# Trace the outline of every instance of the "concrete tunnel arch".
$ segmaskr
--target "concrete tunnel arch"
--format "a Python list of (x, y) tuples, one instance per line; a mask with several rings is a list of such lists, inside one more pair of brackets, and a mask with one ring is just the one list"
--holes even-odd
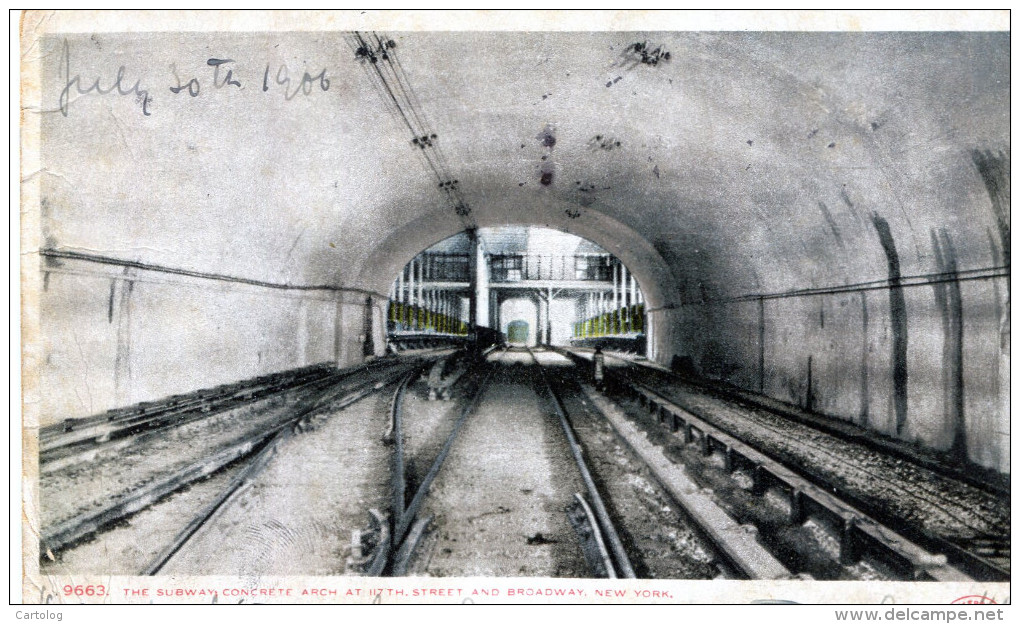
[[(582, 219), (572, 219), (566, 215), (566, 211), (577, 206), (546, 197), (543, 204), (533, 203), (530, 208), (523, 208), (508, 199), (489, 201), (472, 213), (475, 227), (526, 226), (539, 227), (557, 230), (589, 240), (620, 259), (637, 280), (650, 308), (661, 308), (675, 303), (676, 286), (671, 270), (657, 250), (632, 228), (603, 214), (593, 211), (586, 213)], [(436, 211), (424, 215), (391, 232), (369, 255), (356, 281), (358, 287), (378, 293), (386, 293), (400, 271), (419, 253), (439, 242), (464, 231), (465, 225), (459, 220), (449, 218), (445, 211)]]
[[(500, 304), (500, 313), (496, 315), (498, 325), (498, 329), (506, 331), (507, 318), (503, 316), (502, 310), (507, 303), (518, 300), (529, 301), (535, 305), (535, 314), (538, 314), (537, 304), (534, 304), (532, 295), (519, 294), (511, 295), (507, 294), (502, 300)], [(610, 254), (612, 257), (617, 259), (624, 268), (623, 276), (628, 280), (632, 280), (637, 286), (638, 290), (643, 298), (640, 301), (642, 306), (642, 310), (646, 311), (646, 300), (647, 296), (642, 285), (642, 278), (639, 278), (634, 272), (633, 265), (629, 265), (624, 261), (614, 254)], [(587, 238), (565, 230), (535, 225), (525, 223), (523, 224), (510, 224), (511, 227), (526, 227), (537, 232), (555, 232), (568, 235), (575, 241), (583, 241), (592, 244), (598, 244)], [(459, 235), (465, 233), (465, 229), (446, 237), (432, 243), (410, 256), (410, 258), (416, 258), (419, 254), (432, 250), (435, 245), (455, 238)], [(556, 317), (558, 320), (552, 324), (557, 328), (557, 334), (562, 338), (565, 331), (569, 332), (569, 323), (564, 324), (562, 313), (558, 313)], [(409, 259), (398, 271), (389, 282), (387, 289), (392, 296), (392, 288), (399, 275), (403, 271), (406, 276), (407, 272)], [(530, 253), (537, 253), (540, 255), (551, 253), (557, 256), (559, 252), (552, 248), (543, 248), (540, 244), (538, 248)], [(499, 229), (492, 226), (485, 226), (473, 228), (479, 232), (479, 236), (484, 239), (487, 235), (486, 232), (495, 229)], [(538, 322), (536, 317), (527, 322), (533, 332), (538, 332)], [(638, 305), (637, 294), (631, 293), (632, 305)], [(480, 319), (480, 324), (485, 324), (484, 310)], [(604, 248), (598, 245), (598, 249), (603, 252), (610, 253)], [(396, 254), (387, 254), (387, 259), (392, 259)], [(414, 228), (410, 227), (409, 231), (418, 231)], [(584, 320), (579, 317), (573, 320), (579, 321)], [(631, 287), (627, 286), (627, 292), (631, 291)], [(642, 330), (647, 339), (648, 334)], [(506, 227), (508, 224), (502, 224), (501, 227)], [(534, 345), (534, 339), (530, 342)], [(489, 253), (493, 252), (490, 248)], [(558, 308), (561, 305), (557, 303)], [(574, 296), (578, 296), (575, 292)], [(570, 296), (569, 299), (573, 300)]]
[[(1009, 472), (1009, 34), (1005, 33), (403, 33), (397, 53), (444, 146), (478, 227), (517, 224), (555, 228), (592, 240), (622, 260), (641, 283), (657, 333), (651, 351), (662, 365), (680, 355), (721, 381), (929, 448), (962, 452), (978, 464)], [(25, 184), (39, 187), (40, 244), (49, 254), (36, 272), (45, 345), (39, 359), (47, 412), (77, 414), (320, 361), (356, 364), (366, 297), (371, 296), (380, 319), (390, 279), (420, 250), (465, 228), (413, 151), (400, 120), (390, 119), (344, 45), (325, 45), (293, 35), (283, 47), (336, 68), (352, 86), (294, 102), (285, 123), (259, 126), (263, 139), (224, 159), (239, 121), (277, 120), (278, 105), (256, 90), (239, 91), (203, 116), (169, 101), (148, 118), (130, 101), (82, 97), (68, 116), (40, 116), (44, 170)], [(623, 82), (606, 85), (606, 68), (619, 60), (618, 46), (646, 38), (662, 42), (675, 56), (671, 63), (618, 72)], [(239, 65), (259, 66), (265, 35), (192, 35), (196, 43), (227, 46)], [(166, 66), (149, 48), (156, 38), (176, 49), (176, 34), (144, 40), (110, 39), (138, 57), (139, 68)], [(94, 51), (85, 34), (69, 36), (76, 60), (115, 75), (118, 61)], [(44, 42), (44, 98), (56, 101), (60, 37)], [(467, 49), (479, 58), (438, 75), (433, 68)], [(588, 143), (606, 133), (622, 139), (623, 148), (606, 151)], [(575, 181), (599, 183), (590, 205), (572, 190)], [(551, 124), (557, 129), (555, 149), (535, 139)], [(95, 338), (80, 353), (73, 338), (81, 327)], [(539, 181), (538, 169), (548, 162), (556, 176), (550, 185)], [(525, 65), (538, 48), (551, 60), (538, 66)], [(127, 121), (126, 141), (104, 144)], [(311, 147), (293, 137), (330, 136)]]
[[(676, 306), (678, 292), (672, 272), (656, 249), (631, 228), (599, 212), (587, 211), (579, 218), (569, 217), (579, 206), (547, 197), (541, 197), (523, 207), (506, 198), (486, 202), (471, 214), (474, 227), (527, 226), (557, 230), (580, 237), (598, 245), (619, 259), (637, 282), (645, 301), (647, 353), (650, 357), (668, 362), (674, 354), (669, 349), (666, 311)], [(423, 216), (394, 231), (375, 248), (367, 259), (357, 282), (360, 288), (377, 293), (387, 293), (400, 271), (418, 254), (439, 242), (464, 231), (463, 221), (448, 218), (448, 212), (437, 211)], [(386, 295), (379, 294), (375, 298), (376, 315), (385, 316)], [(376, 353), (380, 353), (385, 341), (385, 327), (376, 329)]]

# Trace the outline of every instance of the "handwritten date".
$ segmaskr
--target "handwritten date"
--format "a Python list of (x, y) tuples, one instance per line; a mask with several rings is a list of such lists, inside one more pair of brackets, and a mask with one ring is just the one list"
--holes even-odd
[(147, 90), (140, 87), (140, 78), (131, 88), (125, 88), (124, 83), (125, 66), (120, 66), (117, 72), (115, 80), (105, 90), (101, 85), (101, 79), (97, 77), (90, 86), (84, 88), (80, 74), (71, 78), (71, 61), (69, 44), (65, 38), (60, 60), (61, 72), (64, 85), (59, 97), (59, 108), (63, 116), (67, 117), (71, 101), (72, 89), (79, 95), (87, 95), (93, 93), (100, 95), (104, 95), (114, 92), (122, 96), (134, 94), (141, 105), (142, 112), (146, 117), (151, 114), (148, 108), (152, 100)]
[[(90, 82), (78, 74), (72, 75), (71, 49), (68, 41), (64, 39), (60, 63), (60, 69), (63, 86), (59, 98), (59, 111), (67, 118), (74, 96), (117, 94), (123, 96), (134, 95), (141, 108), (143, 115), (151, 116), (150, 108), (153, 99), (148, 88), (142, 88), (142, 78), (138, 78), (132, 86), (128, 86), (126, 66), (120, 66), (114, 78), (106, 80), (98, 76)], [(243, 90), (244, 71), (232, 58), (209, 58), (206, 63), (212, 74), (186, 75), (183, 80), (175, 63), (169, 66), (173, 79), (173, 86), (167, 87), (172, 95), (186, 94), (192, 99), (204, 93), (202, 84), (211, 84), (213, 90)], [(309, 96), (316, 92), (327, 92), (332, 84), (325, 68), (315, 74), (306, 70), (300, 74), (294, 73), (284, 64), (279, 65), (265, 64), (261, 92), (266, 93), (272, 91), (281, 92), (285, 101), (291, 101), (299, 95)]]

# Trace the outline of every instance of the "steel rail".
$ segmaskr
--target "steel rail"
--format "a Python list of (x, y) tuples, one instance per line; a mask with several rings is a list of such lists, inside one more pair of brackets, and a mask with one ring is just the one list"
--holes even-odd
[(750, 469), (756, 493), (763, 494), (770, 487), (778, 487), (790, 496), (790, 518), (792, 522), (801, 522), (812, 512), (835, 523), (840, 533), (840, 561), (847, 564), (857, 561), (864, 549), (869, 550), (918, 579), (926, 578), (947, 581), (963, 581), (972, 580), (968, 573), (954, 566), (955, 562), (948, 562), (945, 555), (933, 554), (898, 531), (890, 528), (868, 513), (871, 509), (841, 492), (838, 496), (831, 493), (828, 482), (816, 482), (817, 475), (804, 474), (786, 467), (784, 462), (765, 453), (716, 427), (674, 403), (654, 389), (642, 383), (607, 370), (607, 379), (620, 390), (633, 395), (655, 415), (658, 424), (666, 422), (673, 433), (682, 432), (685, 443), (699, 442), (704, 456), (720, 448), (725, 453), (726, 467), (731, 473), (739, 462)]
[[(304, 398), (282, 418), (278, 419), (267, 428), (243, 436), (229, 446), (188, 465), (96, 510), (77, 515), (44, 529), (40, 541), (40, 552), (46, 555), (76, 543), (82, 539), (152, 505), (167, 496), (215, 473), (232, 464), (276, 445), (272, 441), (283, 432), (297, 425), (304, 419), (323, 409), (342, 409), (394, 382), (398, 376), (391, 374), (383, 376), (383, 381), (373, 377), (352, 387), (326, 388), (311, 397)], [(202, 510), (207, 520), (220, 505), (210, 506)], [(343, 398), (337, 399), (338, 394), (348, 392)], [(407, 371), (401, 370), (399, 376)]]
[(242, 472), (237, 475), (211, 504), (207, 506), (198, 514), (190, 522), (144, 571), (144, 575), (153, 575), (159, 572), (174, 555), (202, 528), (206, 526), (220, 510), (224, 508), (242, 487), (249, 483), (267, 467), (280, 444), (292, 436), (302, 421), (312, 416), (321, 409), (341, 410), (381, 390), (407, 374), (403, 370), (397, 375), (384, 376), (382, 380), (371, 379), (362, 384), (339, 400), (335, 400), (336, 392), (326, 392), (310, 401), (305, 409), (290, 418), (273, 434), (271, 439), (245, 468)]
[(399, 544), (403, 541), (422, 504), (427, 493), (450, 451), (461, 429), (469, 416), (473, 413), (486, 389), (492, 374), (492, 368), (486, 365), (486, 370), (478, 388), (471, 399), (463, 408), (440, 452), (432, 463), (428, 471), (401, 515), (395, 518), (396, 522), (393, 534), (394, 543)]
[(550, 402), (556, 411), (573, 456), (583, 480), (600, 528), (608, 540), (619, 574), (622, 578), (636, 578), (632, 565), (600, 495), (585, 461), (581, 447), (574, 433), (564, 406), (561, 399), (553, 388), (547, 377), (543, 366), (530, 348), (527, 349), (534, 361), (550, 398)]
[(69, 419), (40, 431), (40, 467), (45, 473), (61, 468), (69, 457), (125, 446), (134, 442), (125, 442), (125, 437), (138, 442), (149, 435), (211, 416), (216, 413), (239, 406), (238, 400), (254, 403), (275, 394), (321, 385), (332, 385), (364, 371), (400, 364), (398, 360), (381, 360), (377, 363), (335, 371), (327, 371), (321, 368), (278, 380), (261, 378), (195, 393), (191, 396), (175, 397), (152, 406), (113, 411), (107, 414), (74, 420)]
[[(1009, 572), (993, 561), (967, 548), (972, 543), (979, 543), (972, 538), (945, 536), (906, 526), (894, 530), (884, 527), (882, 533), (896, 535), (907, 544), (924, 549), (938, 551), (947, 557), (948, 563), (957, 568), (967, 577), (988, 581), (1004, 581), (1010, 578)], [(832, 484), (831, 480), (810, 470), (800, 464), (791, 466), (793, 471), (824, 490), (835, 488), (839, 490), (840, 504), (865, 510), (877, 525), (887, 525), (899, 522), (895, 515), (877, 508), (867, 501)], [(686, 412), (699, 419), (699, 413), (677, 405), (651, 387), (621, 375), (606, 371), (624, 385), (641, 386), (673, 406), (667, 412), (677, 411)], [(767, 449), (762, 449), (760, 454), (780, 466), (786, 466), (786, 462), (770, 453)], [(972, 479), (961, 479), (953, 472), (936, 471), (944, 477), (959, 481), (972, 486)], [(561, 352), (575, 361), (587, 361), (584, 357), (572, 351), (562, 350)], [(611, 356), (627, 364), (628, 370), (639, 366), (623, 358)], [(927, 504), (939, 504), (916, 494), (910, 495)], [(872, 478), (888, 481), (879, 475), (868, 473)], [(985, 488), (977, 488), (994, 495), (995, 491)], [(914, 463), (922, 468), (930, 468), (926, 464)], [(775, 428), (762, 425), (762, 429), (769, 429), (775, 432)], [(652, 403), (657, 403), (659, 399), (653, 399)], [(809, 427), (811, 423), (802, 423)], [(821, 428), (822, 433), (829, 432)]]
[[(381, 570), (368, 570), (369, 575), (401, 576), (405, 574), (411, 558), (431, 519), (419, 519), (417, 515), (431, 486), (447, 456), (463, 424), (474, 410), (486, 388), (492, 372), (491, 367), (486, 366), (485, 374), (471, 399), (462, 409), (450, 433), (409, 503), (407, 502), (405, 465), (402, 426), (404, 392), (416, 374), (421, 374), (421, 367), (405, 378), (395, 392), (390, 407), (390, 426), (383, 438), (394, 443), (391, 468), (392, 483), (391, 518), (392, 529), (388, 533), (385, 544), (380, 540), (376, 547), (377, 551), (385, 550), (389, 560)], [(372, 557), (378, 559), (378, 553)]]
[(734, 387), (725, 387), (707, 380), (699, 380), (679, 376), (672, 372), (660, 369), (609, 353), (604, 353), (608, 357), (624, 363), (628, 369), (648, 372), (692, 386), (703, 392), (720, 399), (756, 408), (844, 440), (862, 445), (874, 451), (901, 459), (950, 479), (958, 481), (989, 494), (1010, 496), (1009, 482), (1000, 483), (989, 479), (986, 469), (970, 470), (965, 466), (951, 464), (904, 447), (895, 441), (878, 436), (878, 432), (866, 430), (855, 431), (852, 425), (844, 421), (830, 421), (820, 415), (799, 410), (796, 406), (786, 405), (750, 391)]

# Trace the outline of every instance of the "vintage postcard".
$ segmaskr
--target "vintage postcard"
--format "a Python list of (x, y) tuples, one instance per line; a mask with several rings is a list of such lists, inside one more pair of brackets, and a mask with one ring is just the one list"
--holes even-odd
[(260, 12), (28, 11), (20, 16), (21, 361), (20, 451), (21, 601), (27, 604), (422, 603), (812, 603), (883, 606), (830, 613), (836, 619), (1002, 619), (1011, 579), (1010, 354), (1010, 36), (1008, 11), (920, 12)]

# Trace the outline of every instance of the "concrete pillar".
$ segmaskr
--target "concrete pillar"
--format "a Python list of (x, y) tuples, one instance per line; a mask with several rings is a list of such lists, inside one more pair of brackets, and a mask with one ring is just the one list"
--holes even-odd
[[(424, 307), (426, 311), (425, 318), (425, 328), (430, 330), (434, 329), (430, 319), (433, 308), (433, 303), (434, 291), (428, 290), (423, 292), (424, 298)], [(427, 258), (423, 266), (423, 280), (427, 275)]]
[(545, 344), (549, 341), (545, 331), (548, 321), (549, 303), (540, 295), (536, 297), (538, 301), (538, 326), (535, 330), (537, 344)]
[(447, 321), (449, 304), (448, 299), (448, 293), (445, 291), (441, 291), (439, 295), (439, 311), (442, 319), (440, 327), (440, 331), (447, 331)]
[(618, 309), (620, 304), (619, 299), (620, 292), (619, 289), (619, 273), (621, 264), (617, 262), (613, 269), (613, 295), (612, 310)]
[(398, 282), (397, 289), (398, 299), (401, 304), (406, 304), (405, 277), (407, 269), (406, 265), (401, 271), (398, 277)]
[(416, 303), (415, 298), (415, 289), (416, 259), (412, 259), (409, 265), (408, 274), (408, 281), (407, 285), (408, 291), (408, 304), (413, 306)]
[(548, 289), (546, 303), (546, 322), (545, 326), (546, 340), (546, 344), (551, 344), (552, 340), (551, 323), (551, 307), (554, 295), (551, 286)]
[(416, 263), (417, 277), (416, 281), (417, 289), (417, 294), (416, 299), (420, 307), (425, 307), (423, 295), (423, 256), (418, 256)]
[(469, 333), (474, 333), (477, 326), (478, 318), (478, 302), (479, 274), (481, 269), (479, 265), (481, 251), (476, 229), (468, 229), (467, 233), (470, 242), (469, 263), (469, 275), (470, 279), (469, 288), (469, 296), (468, 329)]
[(626, 308), (629, 304), (630, 294), (628, 288), (628, 272), (625, 266), (621, 262), (621, 307)]
[(625, 266), (621, 262), (621, 311), (620, 318), (621, 328), (621, 333), (627, 333), (630, 328), (629, 314), (627, 308), (629, 307), (631, 294), (628, 288), (629, 280), (628, 272)]

